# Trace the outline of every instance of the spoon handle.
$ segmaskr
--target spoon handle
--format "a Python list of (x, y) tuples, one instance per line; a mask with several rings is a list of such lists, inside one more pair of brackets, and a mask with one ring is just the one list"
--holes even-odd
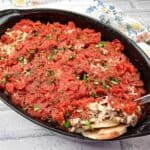
[(148, 94), (139, 98), (135, 99), (135, 101), (140, 101), (141, 104), (145, 104), (150, 102), (150, 94)]

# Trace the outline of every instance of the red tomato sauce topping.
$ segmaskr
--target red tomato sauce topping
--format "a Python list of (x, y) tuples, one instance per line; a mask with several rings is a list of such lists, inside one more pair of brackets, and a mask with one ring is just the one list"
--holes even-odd
[[(81, 109), (86, 109), (86, 107), (90, 102), (101, 101), (103, 96), (108, 96), (108, 100), (112, 107), (118, 110), (120, 110), (130, 115), (136, 111), (137, 103), (133, 102), (134, 99), (139, 97), (144, 94), (143, 85), (137, 70), (123, 53), (124, 47), (118, 39), (111, 41), (101, 41), (101, 33), (91, 29), (83, 29), (76, 27), (73, 22), (68, 22), (68, 24), (61, 24), (57, 22), (44, 24), (38, 21), (34, 22), (30, 20), (24, 19), (19, 22), (6, 32), (12, 32), (12, 35), (6, 33), (1, 37), (0, 42), (3, 45), (7, 45), (11, 44), (15, 41), (17, 41), (14, 45), (14, 50), (9, 56), (6, 52), (2, 52), (2, 48), (0, 48), (0, 69), (1, 73), (0, 78), (0, 88), (6, 90), (12, 98), (13, 103), (20, 106), (32, 116), (37, 117), (43, 120), (47, 120), (51, 119), (59, 124), (62, 124), (68, 114), (74, 118), (76, 115), (76, 110)], [(20, 33), (20, 37), (26, 35), (25, 38), (17, 38)], [(4, 48), (3, 51), (7, 51), (7, 48)]]

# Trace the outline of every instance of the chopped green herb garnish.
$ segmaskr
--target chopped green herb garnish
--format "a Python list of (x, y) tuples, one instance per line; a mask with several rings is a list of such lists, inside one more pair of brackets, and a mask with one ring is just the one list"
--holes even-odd
[(5, 58), (1, 56), (0, 55), (0, 60), (4, 60)]
[(53, 29), (53, 32), (57, 32), (57, 29)]
[(75, 54), (74, 54), (70, 56), (69, 60), (74, 60), (76, 56)]
[(46, 40), (51, 39), (51, 35), (46, 35), (45, 38), (48, 39)]
[(22, 56), (21, 56), (17, 58), (17, 61), (23, 64), (27, 64), (27, 59)]
[(54, 49), (50, 55), (48, 55), (48, 59), (50, 60), (54, 60), (54, 56), (58, 53), (58, 49)]
[(98, 85), (99, 83), (99, 82), (96, 78), (94, 81), (94, 85)]
[(92, 95), (91, 93), (92, 97), (96, 98), (97, 97), (97, 93), (96, 92), (92, 92)]
[(7, 80), (9, 77), (9, 75), (8, 74), (4, 74), (3, 78), (0, 82), (3, 84), (5, 84)]
[(65, 50), (65, 48), (63, 47), (59, 47), (56, 49), (61, 50)]
[(68, 128), (72, 125), (71, 124), (67, 119), (64, 123), (64, 127), (67, 128)]
[(79, 80), (84, 80), (87, 84), (89, 81), (89, 75), (87, 73), (83, 72), (79, 73), (81, 74), (78, 74), (76, 78)]
[(54, 56), (58, 53), (58, 49), (54, 49), (50, 55), (48, 57), (49, 60), (54, 60)]
[(27, 69), (25, 72), (25, 76), (29, 76), (31, 74), (30, 69)]
[(89, 81), (89, 75), (87, 74), (83, 74), (83, 79), (87, 84)]
[(49, 76), (54, 76), (55, 74), (56, 73), (52, 70), (46, 70), (46, 74)]
[(54, 83), (56, 79), (52, 79), (47, 82), (50, 84)]
[(107, 81), (103, 81), (102, 84), (102, 88), (105, 89), (109, 89), (111, 87), (105, 82)]
[(52, 55), (56, 55), (58, 53), (58, 49), (54, 49), (52, 52)]
[(51, 70), (49, 72), (50, 76), (54, 76), (55, 74), (55, 72)]
[(84, 124), (86, 126), (91, 129), (92, 127), (90, 121), (87, 120)]
[(119, 84), (119, 80), (113, 77), (110, 77), (110, 81), (111, 83), (116, 85)]
[(102, 67), (106, 69), (108, 68), (107, 61), (103, 60), (101, 63)]
[(25, 59), (23, 58), (25, 57), (21, 56), (16, 59), (20, 62), (21, 62)]
[(29, 52), (30, 54), (34, 54), (35, 51), (32, 49), (30, 49)]
[(35, 106), (33, 108), (35, 112), (38, 112), (40, 109), (41, 108), (37, 105), (33, 105)]
[(104, 47), (106, 43), (105, 41), (102, 41), (95, 46), (97, 47)]
[(54, 56), (52, 55), (48, 55), (48, 59), (50, 60), (54, 60)]
[(6, 79), (10, 78), (9, 77), (9, 74), (4, 74), (3, 78), (4, 77)]
[(22, 37), (20, 37), (16, 40), (19, 42), (22, 42), (23, 41)]
[(3, 79), (1, 80), (0, 81), (3, 85), (4, 84), (6, 83), (6, 79)]
[(24, 59), (23, 63), (24, 65), (27, 64), (27, 59)]

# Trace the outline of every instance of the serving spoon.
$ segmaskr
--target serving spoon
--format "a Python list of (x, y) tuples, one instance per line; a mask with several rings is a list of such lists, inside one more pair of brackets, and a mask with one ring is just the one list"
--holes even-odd
[(145, 104), (150, 102), (150, 94), (147, 94), (147, 95), (140, 97), (134, 100), (134, 101), (138, 101), (142, 104)]

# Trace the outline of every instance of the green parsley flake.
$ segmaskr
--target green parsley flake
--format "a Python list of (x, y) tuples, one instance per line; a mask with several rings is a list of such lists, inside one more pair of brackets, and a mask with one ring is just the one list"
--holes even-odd
[(55, 74), (56, 73), (52, 70), (46, 70), (47, 75), (50, 76), (54, 76)]
[(91, 129), (92, 127), (90, 121), (87, 120), (84, 124), (86, 126)]
[(102, 41), (96, 45), (96, 47), (100, 47), (103, 48), (105, 46), (106, 42), (104, 41)]
[(27, 59), (22, 56), (21, 56), (17, 58), (17, 61), (23, 64), (27, 64)]
[(21, 62), (25, 59), (23, 58), (25, 57), (21, 56), (16, 59), (20, 62)]
[(102, 84), (102, 88), (105, 89), (109, 89), (111, 87), (105, 82), (107, 81), (103, 81)]
[(5, 84), (6, 83), (6, 79), (4, 79), (0, 80), (1, 85), (2, 84)]
[(115, 85), (119, 84), (119, 80), (113, 77), (110, 77), (110, 82)]
[(99, 83), (99, 82), (96, 78), (94, 81), (94, 85), (98, 85)]
[(50, 84), (55, 83), (56, 79), (50, 79), (52, 80), (48, 80), (49, 85)]
[(35, 51), (32, 49), (30, 49), (29, 52), (30, 54), (34, 54)]
[(52, 52), (52, 55), (56, 55), (58, 53), (58, 49), (54, 49)]
[(48, 55), (48, 59), (52, 61), (53, 59), (54, 61), (54, 56), (58, 53), (58, 49), (54, 49), (50, 55)]
[(0, 82), (3, 84), (5, 84), (6, 83), (8, 78), (9, 78), (9, 75), (8, 74), (4, 74), (3, 78)]
[(101, 64), (104, 69), (108, 69), (107, 61), (103, 60), (101, 63)]
[(89, 75), (87, 74), (83, 74), (83, 79), (87, 84), (89, 81)]
[(4, 60), (5, 58), (1, 56), (0, 55), (0, 60)]
[(47, 35), (44, 37), (48, 40), (51, 39), (51, 35)]
[(74, 60), (76, 56), (75, 54), (74, 54), (70, 56), (69, 60)]
[(92, 95), (91, 93), (92, 97), (96, 98), (97, 97), (97, 93), (96, 92), (92, 92)]
[(7, 79), (9, 78), (9, 74), (4, 74), (4, 78)]
[(64, 127), (67, 128), (68, 128), (72, 125), (71, 124), (67, 119), (64, 123)]
[(25, 76), (29, 76), (31, 74), (30, 69), (27, 69), (25, 72)]
[(57, 32), (57, 29), (54, 29), (51, 31), (56, 32)]
[(66, 49), (63, 47), (59, 47), (56, 49), (61, 50), (62, 50), (62, 51)]
[(48, 55), (48, 60), (52, 60), (50, 61), (54, 60), (54, 56), (52, 55)]
[(38, 112), (40, 110), (40, 106), (36, 105), (35, 104), (33, 108), (35, 112)]

